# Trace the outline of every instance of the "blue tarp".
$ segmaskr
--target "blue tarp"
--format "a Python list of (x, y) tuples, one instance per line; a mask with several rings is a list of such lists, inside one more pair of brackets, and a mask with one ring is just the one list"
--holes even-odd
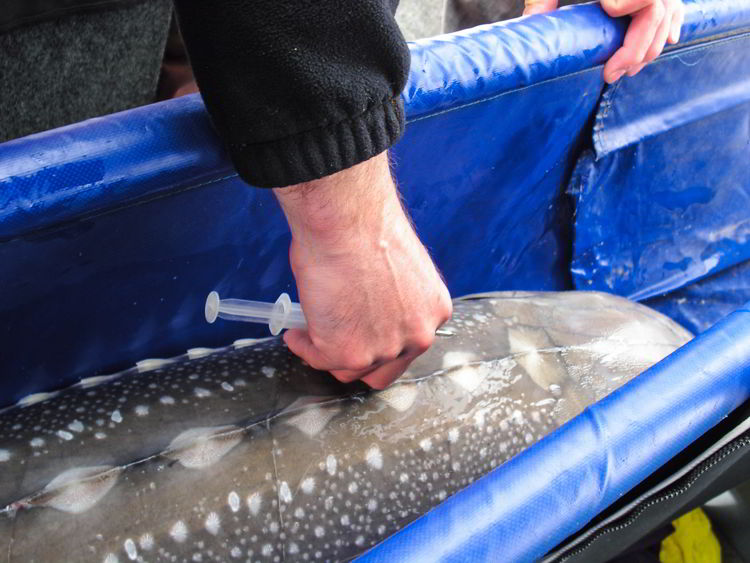
[[(750, 152), (748, 145), (750, 116), (750, 34), (741, 31), (712, 41), (689, 44), (661, 57), (632, 80), (622, 80), (604, 92), (593, 129), (593, 148), (581, 155), (569, 188), (575, 200), (576, 215), (572, 272), (576, 287), (612, 292), (648, 303), (672, 316), (694, 332), (700, 332), (745, 301), (750, 284), (745, 268), (738, 268), (726, 278), (737, 293), (724, 292), (718, 275), (750, 259)], [(712, 276), (699, 301), (681, 294), (680, 289)], [(689, 18), (705, 18), (698, 8), (706, 4), (690, 5)]]

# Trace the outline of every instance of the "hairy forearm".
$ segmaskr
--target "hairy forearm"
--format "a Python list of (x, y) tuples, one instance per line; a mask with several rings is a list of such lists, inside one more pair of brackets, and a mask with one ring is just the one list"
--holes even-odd
[(310, 240), (320, 245), (329, 243), (333, 246), (346, 246), (351, 240), (352, 234), (367, 231), (373, 234), (386, 226), (389, 216), (395, 213), (402, 213), (397, 191), (391, 177), (386, 152), (355, 166), (317, 180), (283, 188), (275, 188), (274, 192), (287, 218), (293, 236), (301, 245)]

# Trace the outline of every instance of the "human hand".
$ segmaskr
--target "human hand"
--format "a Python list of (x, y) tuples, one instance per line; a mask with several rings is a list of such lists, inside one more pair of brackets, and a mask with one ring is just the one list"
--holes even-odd
[(388, 166), (387, 153), (383, 153), (365, 162), (327, 177), (304, 184), (274, 190), (289, 223), (292, 234), (290, 262), (297, 284), (301, 303), (308, 325), (308, 331), (295, 329), (286, 331), (284, 339), (290, 350), (314, 368), (331, 372), (339, 381), (348, 382), (360, 379), (374, 388), (382, 389), (399, 377), (413, 360), (433, 343), (436, 329), (450, 318), (452, 309), (449, 293), (426, 250), (419, 240), (403, 209)]
[[(626, 33), (623, 45), (606, 63), (603, 72), (604, 80), (609, 83), (614, 83), (625, 74), (632, 77), (661, 53), (666, 43), (674, 44), (678, 42), (682, 25), (684, 21), (685, 9), (681, 0), (601, 0), (600, 4), (603, 10), (612, 17), (631, 16), (631, 20)], [(558, 0), (526, 0), (524, 15), (528, 15), (547, 12), (556, 9)]]

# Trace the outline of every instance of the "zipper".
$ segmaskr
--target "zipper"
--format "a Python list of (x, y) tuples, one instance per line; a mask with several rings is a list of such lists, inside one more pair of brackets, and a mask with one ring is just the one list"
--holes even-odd
[(611, 525), (596, 532), (579, 546), (572, 551), (555, 559), (553, 563), (562, 563), (584, 552), (596, 541), (607, 534), (627, 528), (635, 522), (646, 509), (679, 496), (688, 491), (698, 480), (702, 475), (732, 454), (750, 445), (750, 435), (745, 435), (726, 445), (692, 470), (686, 482), (679, 485), (674, 485), (658, 495), (639, 504), (624, 521), (616, 525)]

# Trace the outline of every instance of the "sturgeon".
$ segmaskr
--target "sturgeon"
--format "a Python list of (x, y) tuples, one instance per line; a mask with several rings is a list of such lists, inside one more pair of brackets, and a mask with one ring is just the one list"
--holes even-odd
[(454, 314), (428, 352), (417, 359), (401, 379), (384, 391), (369, 391), (359, 384), (345, 385), (301, 363), (278, 338), (261, 341), (241, 341), (219, 350), (197, 349), (171, 361), (148, 361), (117, 375), (86, 379), (63, 391), (28, 397), (0, 414), (0, 554), (7, 561), (262, 561), (346, 560), (356, 556), (531, 445), (689, 340), (692, 335), (669, 319), (645, 307), (614, 296), (587, 292), (553, 293), (504, 292), (454, 300)]

